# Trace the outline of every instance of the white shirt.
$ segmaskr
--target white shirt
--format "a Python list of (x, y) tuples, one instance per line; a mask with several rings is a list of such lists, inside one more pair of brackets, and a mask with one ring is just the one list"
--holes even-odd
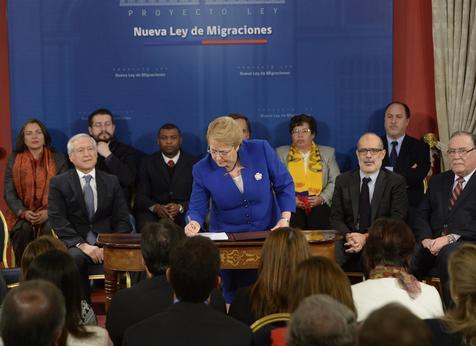
[(361, 190), (363, 182), (362, 180), (364, 177), (368, 177), (372, 179), (370, 180), (372, 181), (368, 182), (369, 194), (369, 199), (371, 203), (373, 195), (375, 188), (375, 184), (379, 174), (380, 170), (378, 170), (370, 175), (365, 173), (361, 170), (360, 171), (360, 187), (359, 191)]
[(95, 174), (95, 169), (86, 174), (76, 169), (77, 174), (78, 174), (81, 186), (81, 188), (84, 194), (84, 187), (86, 184), (86, 180), (85, 182), (84, 176), (89, 175), (92, 177), (90, 181), (90, 185), (92, 189), (94, 198), (94, 212), (96, 212), (97, 208), (98, 201), (97, 194), (97, 186)]
[(162, 152), (162, 156), (166, 164), (168, 165), (168, 163), (171, 159), (174, 163), (174, 165), (176, 165), (178, 160), (180, 156), (180, 149), (179, 151), (174, 157), (170, 158), (165, 155)]
[[(404, 140), (405, 134), (404, 135), (396, 139), (390, 138), (388, 135), (386, 136), (388, 145), (388, 155), (389, 157), (393, 147), (391, 143), (394, 141), (398, 141), (397, 142), (396, 148), (397, 158), (399, 155), (403, 140)], [(395, 167), (390, 166), (386, 166), (385, 168), (393, 172), (394, 168)]]

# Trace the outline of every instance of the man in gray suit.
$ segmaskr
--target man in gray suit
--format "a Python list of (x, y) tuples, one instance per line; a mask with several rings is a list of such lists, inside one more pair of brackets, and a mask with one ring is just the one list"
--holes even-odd
[(381, 138), (373, 133), (366, 133), (358, 140), (356, 153), (359, 163), (359, 169), (343, 173), (337, 177), (332, 202), (330, 222), (332, 228), (338, 230), (344, 237), (343, 244), (336, 243), (336, 259), (347, 271), (362, 271), (360, 260), (360, 253), (366, 242), (368, 229), (375, 220), (380, 217), (387, 217), (404, 220), (407, 212), (406, 186), (404, 178), (397, 174), (381, 168), (385, 153)]

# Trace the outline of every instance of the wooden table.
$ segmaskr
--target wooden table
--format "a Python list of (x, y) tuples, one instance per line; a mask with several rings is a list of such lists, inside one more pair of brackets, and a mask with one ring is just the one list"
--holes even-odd
[[(144, 271), (140, 246), (141, 234), (108, 233), (106, 234), (99, 234), (98, 240), (98, 244), (104, 248), (104, 261), (106, 305), (106, 311), (109, 307), (113, 296), (117, 290), (117, 277), (120, 272), (135, 271)], [(264, 240), (248, 240), (244, 241), (215, 241), (220, 250), (221, 264), (221, 269), (257, 269), (259, 264), (261, 250)], [(310, 243), (312, 255), (316, 255), (324, 256), (335, 259), (334, 251), (335, 247), (334, 240), (324, 231), (304, 231), (304, 232)]]

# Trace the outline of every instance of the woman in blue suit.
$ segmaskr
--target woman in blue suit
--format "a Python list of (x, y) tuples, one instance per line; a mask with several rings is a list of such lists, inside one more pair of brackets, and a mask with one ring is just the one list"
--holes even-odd
[[(288, 227), (291, 213), (295, 211), (295, 193), (293, 181), (288, 171), (269, 144), (263, 140), (242, 141), (242, 131), (233, 119), (229, 117), (219, 117), (209, 124), (207, 133), (208, 149), (208, 155), (193, 166), (193, 185), (187, 217), (189, 221), (184, 230), (188, 236), (196, 235), (203, 225), (211, 204), (209, 228), (210, 232), (241, 232), (271, 230), (281, 227)], [(251, 282), (238, 282), (236, 286), (228, 281), (228, 273), (222, 276), (224, 283), (225, 293)]]

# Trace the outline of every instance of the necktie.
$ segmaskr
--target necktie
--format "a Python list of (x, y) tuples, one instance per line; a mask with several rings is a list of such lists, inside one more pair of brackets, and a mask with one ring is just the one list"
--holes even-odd
[(452, 209), (460, 195), (463, 189), (463, 184), (465, 181), (466, 180), (462, 177), (458, 177), (456, 181), (457, 181), (457, 183), (452, 192), (450, 199), (449, 205), (449, 209)]
[(391, 152), (389, 156), (389, 166), (394, 167), (396, 166), (397, 158), (397, 153), (396, 148), (398, 144), (398, 142), (396, 141), (392, 141), (391, 143), (392, 147)]
[(167, 163), (167, 164), (169, 168), (173, 168), (175, 166), (175, 162), (173, 160), (169, 160)]
[[(88, 218), (90, 222), (91, 221), (93, 217), (95, 212), (94, 209), (94, 197), (92, 188), (90, 184), (92, 177), (91, 175), (86, 175), (82, 178), (84, 178), (85, 182), (83, 193), (86, 206), (88, 214)], [(87, 243), (91, 244), (92, 245), (96, 243), (96, 239), (97, 239), (96, 235), (93, 231), (89, 231), (86, 238)]]
[(368, 184), (372, 179), (368, 177), (364, 177), (362, 180), (362, 184), (360, 193), (359, 204), (359, 231), (366, 231), (370, 227), (371, 221), (371, 214), (370, 197)]

